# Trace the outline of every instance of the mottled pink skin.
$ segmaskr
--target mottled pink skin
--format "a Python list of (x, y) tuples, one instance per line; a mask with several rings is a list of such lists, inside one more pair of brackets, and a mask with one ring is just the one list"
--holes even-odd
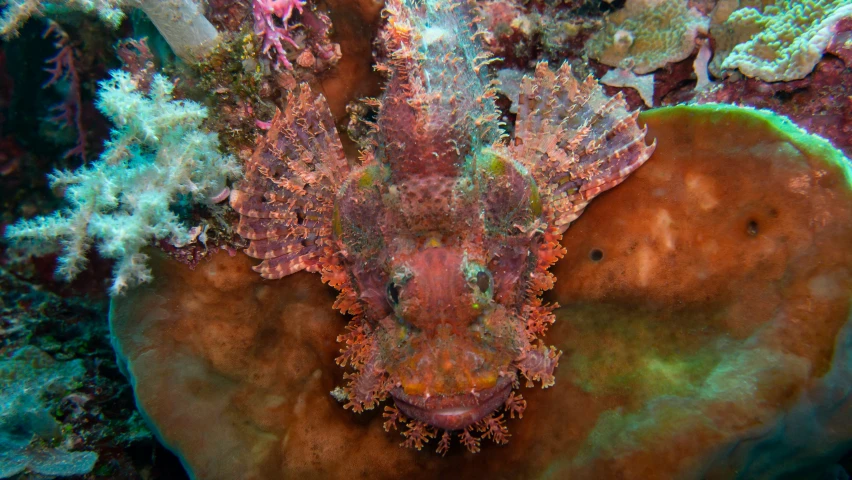
[(564, 252), (559, 242), (562, 233), (595, 195), (618, 184), (646, 160), (652, 151), (622, 99), (606, 97), (592, 78), (579, 83), (566, 63), (554, 72), (545, 62), (537, 65), (535, 75), (522, 81), (513, 139), (506, 135), (495, 102), (494, 82), (486, 67), (493, 60), (476, 42), (486, 32), (472, 30), (468, 7), (455, 3), (388, 0), (380, 40), (385, 52), (376, 69), (389, 75), (374, 128), (376, 133), (355, 166), (346, 159), (327, 106), (305, 86), (288, 97), (286, 110), (277, 114), (246, 167), (246, 179), (234, 188), (230, 202), (241, 215), (239, 233), (251, 241), (247, 254), (264, 260), (255, 269), (267, 278), (280, 278), (301, 270), (322, 273), (323, 280), (342, 291), (334, 307), (354, 316), (339, 340), (343, 347), (337, 364), (352, 368), (345, 375), (344, 406), (358, 412), (375, 408), (390, 396), (398, 405), (386, 408), (386, 429), (407, 422), (404, 444), (418, 449), (443, 428), (437, 451), (447, 451), (452, 430), (467, 449), (478, 452), (480, 437), (504, 444), (509, 436), (503, 417), (520, 416), (527, 403), (513, 391), (521, 376), (551, 387), (560, 352), (541, 340), (553, 320), (552, 306), (543, 304), (540, 295), (556, 281), (547, 270)]
[[(497, 245), (513, 236), (489, 232), (480, 219), (488, 209), (499, 208), (510, 200), (527, 216), (525, 224), (535, 219), (529, 204), (530, 183), (520, 184), (515, 194), (502, 197), (499, 205), (489, 206), (487, 195), (474, 191), (459, 191), (455, 185), (473, 185), (472, 181), (461, 176), (447, 176), (439, 178), (411, 178), (395, 184), (374, 184), (364, 188), (362, 180), (343, 189), (338, 200), (341, 228), (338, 234), (361, 299), (365, 305), (365, 319), (371, 327), (377, 353), (375, 360), (388, 375), (394, 387), (390, 395), (404, 394), (409, 403), (419, 404), (414, 397), (432, 400), (427, 404), (448, 408), (470, 405), (468, 394), (488, 390), (516, 379), (512, 363), (529, 346), (520, 307), (525, 299), (522, 282), (517, 282), (531, 266), (525, 261), (535, 240), (523, 234), (516, 235), (515, 248)], [(477, 421), (495, 408), (491, 408), (456, 429)], [(498, 407), (509, 391), (500, 389)], [(361, 236), (365, 230), (376, 235)], [(367, 247), (372, 237), (375, 248)]]
[(496, 385), (480, 392), (446, 398), (440, 397), (425, 399), (421, 396), (409, 396), (399, 387), (391, 392), (397, 408), (408, 417), (435, 427), (450, 431), (462, 430), (486, 417), (503, 406), (510, 394), (513, 386), (509, 377), (505, 377)]
[[(542, 214), (534, 179), (518, 162), (489, 148), (500, 139), (492, 93), (474, 72), (457, 39), (472, 37), (464, 24), (454, 26), (434, 12), (415, 18), (394, 1), (388, 5), (390, 22), (381, 34), (390, 59), (378, 68), (390, 74), (377, 121), (379, 146), (335, 194), (335, 237), (343, 264), (363, 309), (363, 331), (370, 333), (355, 347), (370, 352), (365, 363), (372, 381), (365, 378), (363, 365), (354, 376), (358, 388), (349, 388), (353, 409), (370, 408), (385, 395), (400, 400), (400, 409), (414, 420), (439, 428), (453, 430), (466, 429), (502, 406), (518, 376), (514, 363), (531, 347), (523, 309), (529, 299), (525, 278), (539, 266), (532, 261), (542, 241), (535, 228)], [(413, 53), (417, 46), (410, 33), (420, 21), (446, 26), (446, 34), (429, 44), (430, 52), (422, 57)], [(469, 94), (455, 94), (460, 88)]]

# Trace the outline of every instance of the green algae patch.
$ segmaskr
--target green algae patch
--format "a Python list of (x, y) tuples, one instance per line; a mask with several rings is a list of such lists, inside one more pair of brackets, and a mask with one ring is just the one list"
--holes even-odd
[(826, 139), (817, 135), (811, 134), (796, 125), (788, 118), (767, 110), (723, 104), (684, 105), (655, 109), (642, 112), (639, 117), (640, 122), (652, 123), (677, 121), (685, 116), (696, 118), (700, 118), (700, 122), (722, 127), (726, 126), (760, 131), (762, 135), (769, 135), (788, 142), (809, 157), (825, 163), (827, 167), (840, 169), (851, 190), (852, 188), (852, 162)]
[(490, 149), (483, 149), (476, 159), (477, 163), (477, 168), (493, 177), (498, 177), (506, 174), (507, 167), (506, 163), (506, 159), (498, 155)]
[(375, 186), (387, 180), (389, 175), (389, 171), (381, 165), (371, 165), (371, 166), (364, 168), (361, 174), (358, 178), (357, 184), (359, 188), (366, 189), (375, 188)]
[[(732, 471), (749, 478), (775, 477), (805, 469), (805, 460), (781, 462), (799, 454), (800, 442), (822, 443), (828, 434), (819, 426), (829, 421), (835, 428), (822, 448), (841, 456), (843, 442), (852, 440), (852, 422), (835, 418), (830, 395), (845, 396), (849, 386), (841, 379), (850, 374), (850, 299), (852, 292), (852, 178), (849, 161), (825, 139), (808, 134), (786, 119), (767, 111), (712, 104), (657, 109), (639, 115), (658, 147), (651, 159), (621, 185), (598, 198), (564, 235), (565, 258), (553, 269), (558, 279), (552, 299), (561, 303), (554, 332), (564, 353), (556, 385), (571, 384), (568, 416), (583, 415), (595, 418), (572, 452), (549, 466), (546, 477), (651, 478), (696, 477), (729, 478)], [(733, 456), (727, 446), (737, 443), (746, 451)], [(828, 404), (814, 405), (813, 394)]]
[(533, 179), (530, 183), (530, 208), (533, 214), (537, 216), (542, 213), (542, 202), (540, 192), (538, 186)]
[(569, 323), (582, 341), (573, 346), (571, 355), (563, 365), (571, 374), (571, 381), (591, 395), (631, 395), (636, 405), (660, 395), (693, 395), (722, 358), (726, 347), (730, 347), (734, 342), (719, 335), (724, 332), (706, 317), (719, 314), (702, 308), (662, 313), (658, 309), (610, 304), (575, 304), (559, 311), (559, 321)]

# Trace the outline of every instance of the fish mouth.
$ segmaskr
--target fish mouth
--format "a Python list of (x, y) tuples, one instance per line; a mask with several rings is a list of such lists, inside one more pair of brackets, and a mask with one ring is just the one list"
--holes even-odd
[(401, 387), (394, 388), (390, 393), (400, 411), (408, 417), (448, 431), (464, 429), (487, 416), (504, 404), (512, 389), (513, 380), (511, 376), (502, 377), (495, 386), (480, 391), (450, 396), (416, 396), (405, 394)]

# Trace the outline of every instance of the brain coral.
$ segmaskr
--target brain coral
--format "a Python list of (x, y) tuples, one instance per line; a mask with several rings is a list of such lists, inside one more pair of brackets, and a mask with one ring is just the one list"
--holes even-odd
[(756, 8), (742, 8), (734, 11), (720, 27), (713, 29), (719, 47), (715, 63), (723, 69), (739, 69), (743, 74), (769, 82), (802, 79), (812, 71), (822, 56), (833, 35), (835, 25), (844, 18), (852, 17), (852, 6), (848, 0), (777, 0), (774, 5), (765, 6), (762, 13)]
[(607, 65), (631, 68), (637, 74), (648, 73), (669, 64), (687, 58), (695, 48), (695, 39), (699, 33), (706, 34), (709, 20), (693, 8), (687, 8), (687, 0), (631, 0), (625, 8), (614, 13), (609, 16), (603, 29), (592, 37), (586, 44), (585, 51), (591, 57)]
[(642, 115), (658, 145), (653, 158), (620, 186), (601, 196), (567, 232), (563, 244), (569, 252), (555, 268), (559, 279), (553, 297), (563, 305), (548, 337), (567, 354), (552, 392), (524, 389), (530, 401), (522, 421), (511, 420), (512, 442), (505, 446), (490, 445), (475, 456), (456, 447), (446, 455), (397, 447), (401, 439), (384, 431), (381, 411), (357, 416), (340, 408), (332, 392), (343, 380), (333, 361), (340, 347), (334, 340), (347, 320), (330, 308), (335, 294), (315, 277), (301, 273), (272, 282), (255, 276), (248, 257), (221, 255), (191, 271), (160, 257), (153, 259), (154, 280), (113, 299), (110, 320), (115, 346), (133, 383), (138, 404), (166, 445), (178, 453), (196, 479), (352, 478), (645, 478), (820, 478), (801, 471), (838, 460), (852, 438), (852, 250), (852, 177), (847, 160), (823, 140), (808, 136), (778, 117), (748, 109), (705, 105), (656, 110)]

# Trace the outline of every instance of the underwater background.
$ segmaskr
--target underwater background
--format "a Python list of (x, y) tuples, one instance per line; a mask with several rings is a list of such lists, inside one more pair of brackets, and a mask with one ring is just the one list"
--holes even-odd
[[(470, 2), (346, 0), (0, 0), (0, 405), (0, 478), (383, 478), (762, 478), (847, 479), (852, 468), (852, 55), (852, 0), (479, 0)], [(543, 366), (513, 360), (524, 376), (498, 422), (447, 446), (434, 425), (404, 422), (378, 386), (361, 397), (353, 380), (370, 362), (334, 360), (360, 331), (345, 322), (361, 312), (336, 302), (329, 268), (273, 262), (278, 257), (246, 219), (263, 208), (235, 192), (259, 193), (250, 172), (284, 171), (266, 157), (298, 158), (304, 150), (285, 150), (278, 138), (336, 131), (340, 140), (314, 143), (326, 153), (304, 162), (320, 166), (335, 154), (352, 165), (393, 148), (376, 131), (419, 132), (417, 120), (393, 113), (395, 80), (409, 72), (398, 61), (407, 41), (419, 46), (427, 91), (467, 97), (457, 129), (475, 140), (471, 151), (511, 139), (513, 155), (540, 138), (522, 135), (545, 105), (532, 102), (536, 95), (574, 102), (554, 123), (571, 117), (590, 140), (574, 150), (570, 138), (551, 141), (578, 158), (617, 143), (592, 169), (630, 157), (600, 190), (583, 198), (561, 231), (547, 230), (558, 252), (538, 260), (557, 280), (534, 286), (539, 323), (525, 326)], [(459, 57), (437, 30), (448, 17), (470, 25), (471, 38), (458, 37)], [(321, 216), (338, 229), (340, 212), (311, 207), (298, 212), (300, 227)], [(407, 10), (432, 9), (451, 13), (405, 23)], [(509, 230), (515, 226), (514, 209), (498, 210)], [(543, 188), (544, 174), (518, 159)], [(399, 210), (427, 200), (400, 197)], [(315, 195), (317, 183), (306, 182), (301, 195)], [(377, 173), (360, 182), (391, 182)], [(306, 84), (325, 101), (308, 100)], [(489, 175), (505, 167), (493, 159)]]

